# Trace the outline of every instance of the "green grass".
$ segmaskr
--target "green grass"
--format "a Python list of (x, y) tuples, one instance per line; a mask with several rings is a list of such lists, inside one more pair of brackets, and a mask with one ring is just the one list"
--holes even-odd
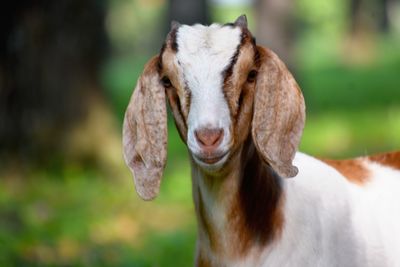
[[(164, 184), (159, 198), (153, 202), (141, 202), (134, 192), (133, 183), (129, 176), (113, 180), (104, 178), (101, 174), (85, 170), (66, 170), (55, 178), (52, 173), (34, 172), (23, 177), (10, 175), (2, 177), (0, 191), (0, 266), (185, 266), (192, 261), (195, 241), (195, 225), (190, 190), (190, 179), (184, 175), (167, 175), (172, 171), (167, 171)], [(183, 173), (189, 172), (187, 167)]]

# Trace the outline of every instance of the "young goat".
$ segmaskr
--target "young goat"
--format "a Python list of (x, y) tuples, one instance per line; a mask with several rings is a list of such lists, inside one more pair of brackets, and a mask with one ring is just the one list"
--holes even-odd
[(158, 193), (163, 170), (166, 164), (167, 130), (166, 97), (172, 110), (178, 130), (189, 151), (192, 170), (193, 195), (198, 223), (198, 240), (195, 266), (320, 266), (324, 267), (335, 266), (400, 266), (400, 152), (340, 161), (317, 159), (297, 151), (305, 120), (305, 107), (302, 93), (294, 79), (280, 59), (268, 49), (257, 45), (247, 27), (246, 17), (241, 16), (232, 24), (207, 26), (199, 25), (190, 26), (174, 23), (160, 54), (150, 60), (139, 80), (126, 112), (123, 129), (123, 141), (125, 161), (133, 173), (137, 192), (145, 200), (153, 199)]

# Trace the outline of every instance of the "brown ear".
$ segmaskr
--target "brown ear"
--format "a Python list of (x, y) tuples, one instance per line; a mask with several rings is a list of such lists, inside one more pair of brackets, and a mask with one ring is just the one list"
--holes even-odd
[(126, 111), (123, 126), (123, 147), (125, 162), (133, 173), (136, 190), (140, 197), (146, 200), (150, 200), (156, 197), (158, 193), (161, 179), (166, 162), (167, 152), (167, 121), (165, 95), (164, 87), (161, 85), (159, 76), (157, 69), (158, 57), (153, 57), (146, 65), (143, 73), (140, 77), (138, 81)]
[(257, 48), (260, 55), (260, 68), (256, 83), (256, 90), (254, 98), (254, 110), (252, 126), (252, 134), (255, 145), (262, 157), (264, 161), (268, 162), (275, 171), (282, 177), (294, 177), (298, 172), (297, 167), (293, 166), (292, 162), (298, 147), (302, 133), (305, 121), (305, 106), (303, 97), (300, 89), (293, 77), (284, 64), (275, 53), (263, 47), (258, 46)]

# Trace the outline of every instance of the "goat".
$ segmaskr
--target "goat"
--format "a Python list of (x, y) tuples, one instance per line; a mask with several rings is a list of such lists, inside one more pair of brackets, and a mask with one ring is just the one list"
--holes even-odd
[(318, 159), (297, 151), (305, 121), (305, 105), (301, 90), (283, 62), (269, 49), (257, 45), (247, 26), (246, 16), (240, 16), (234, 23), (190, 26), (174, 22), (160, 53), (149, 61), (137, 83), (126, 112), (123, 127), (123, 146), (125, 160), (133, 174), (136, 190), (141, 198), (149, 200), (157, 196), (167, 155), (167, 116), (166, 101), (170, 105), (178, 132), (188, 148), (192, 172), (192, 190), (198, 225), (198, 239), (195, 266), (206, 266), (341, 266), (400, 266), (400, 152), (396, 152), (341, 161)]

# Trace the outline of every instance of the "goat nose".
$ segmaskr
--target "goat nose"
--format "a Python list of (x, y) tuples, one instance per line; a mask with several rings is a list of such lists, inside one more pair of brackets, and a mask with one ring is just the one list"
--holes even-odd
[(223, 129), (219, 129), (201, 128), (203, 129), (196, 130), (195, 133), (196, 138), (200, 146), (204, 148), (215, 148), (221, 143), (223, 135)]

